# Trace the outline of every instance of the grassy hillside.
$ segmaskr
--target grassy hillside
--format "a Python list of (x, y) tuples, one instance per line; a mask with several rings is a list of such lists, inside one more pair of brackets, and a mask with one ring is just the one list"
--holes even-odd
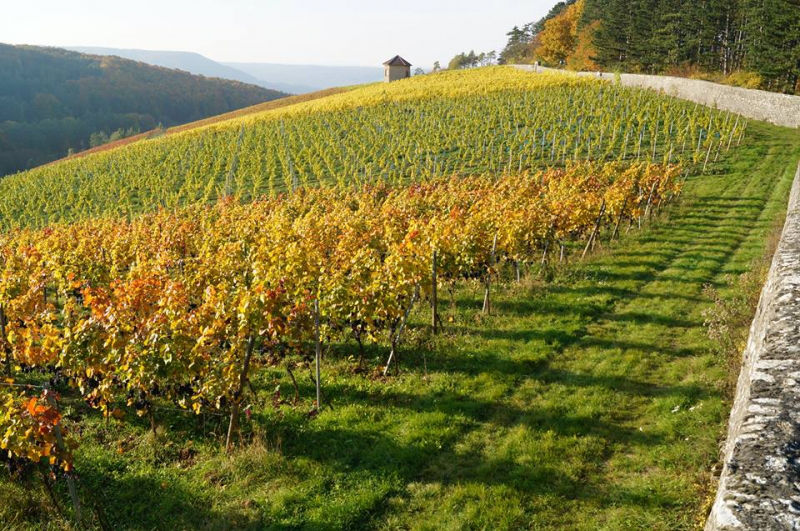
[(78, 151), (90, 147), (90, 136), (102, 135), (108, 136), (119, 129), (127, 131), (148, 131), (160, 124), (167, 126), (181, 124), (281, 97), (283, 93), (237, 82), (191, 75), (185, 72), (152, 66), (120, 58), (85, 55), (55, 48), (0, 45), (0, 176), (63, 157), (70, 150)]

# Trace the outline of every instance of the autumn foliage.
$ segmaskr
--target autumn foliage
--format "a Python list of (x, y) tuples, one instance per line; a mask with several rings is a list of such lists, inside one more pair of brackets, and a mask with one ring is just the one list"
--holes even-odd
[(0, 449), (6, 452), (8, 457), (22, 459), (37, 463), (41, 462), (58, 466), (67, 471), (72, 470), (72, 449), (75, 445), (71, 439), (66, 438), (64, 432), (57, 432), (61, 423), (61, 415), (52, 403), (54, 393), (48, 390), (34, 396), (22, 387), (0, 388)]
[(594, 61), (594, 37), (600, 25), (600, 21), (592, 21), (588, 23), (582, 21), (586, 0), (579, 0), (565, 8), (557, 15), (545, 22), (543, 29), (537, 36), (534, 46), (534, 54), (537, 59), (549, 65), (563, 65), (572, 70), (597, 70), (598, 66)]
[[(277, 362), (293, 352), (307, 352), (313, 339), (314, 300), (318, 305), (323, 334), (352, 333), (362, 340), (395, 340), (398, 328), (419, 294), (429, 295), (432, 251), (439, 253), (439, 282), (492, 276), (496, 260), (532, 262), (548, 247), (586, 238), (598, 223), (613, 224), (642, 216), (646, 209), (665, 201), (680, 192), (679, 167), (636, 163), (577, 163), (566, 168), (501, 177), (442, 178), (408, 186), (370, 185), (359, 190), (320, 188), (245, 204), (226, 199), (213, 207), (195, 206), (171, 212), (163, 211), (132, 220), (104, 219), (0, 235), (0, 300), (6, 331), (4, 350), (8, 366), (58, 370), (89, 404), (109, 414), (122, 404), (151, 415), (155, 400), (168, 401), (197, 413), (207, 410), (237, 411), (249, 372), (260, 365)], [(58, 414), (35, 398), (25, 399), (6, 392), (0, 433), (4, 432), (3, 449), (35, 460), (48, 456), (67, 465), (69, 457), (53, 453), (52, 427), (60, 422)]]
[(561, 64), (575, 49), (577, 42), (577, 29), (583, 10), (585, 0), (579, 0), (574, 4), (570, 5), (560, 14), (547, 21), (543, 30), (539, 35), (539, 45), (535, 52), (542, 60), (548, 63)]

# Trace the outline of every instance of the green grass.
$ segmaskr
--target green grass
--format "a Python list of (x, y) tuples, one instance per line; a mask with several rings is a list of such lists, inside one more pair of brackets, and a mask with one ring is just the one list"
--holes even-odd
[[(265, 368), (254, 381), (258, 395), (252, 420), (244, 423), (248, 442), (230, 458), (220, 451), (225, 419), (208, 417), (203, 426), (193, 415), (159, 411), (159, 436), (150, 435), (147, 421), (133, 417), (107, 423), (78, 404), (70, 406), (71, 420), (82, 420), (81, 446), (76, 457), (81, 494), (94, 525), (136, 529), (231, 528), (346, 528), (471, 529), (537, 528), (680, 529), (700, 526), (714, 489), (712, 474), (729, 409), (724, 358), (714, 355), (703, 324), (702, 310), (710, 306), (702, 287), (711, 283), (724, 291), (732, 274), (744, 272), (764, 251), (765, 239), (784, 211), (800, 152), (799, 133), (753, 123), (746, 142), (710, 175), (689, 179), (683, 198), (654, 224), (603, 250), (582, 264), (572, 264), (545, 283), (533, 274), (518, 285), (510, 282), (497, 289), (492, 317), (480, 316), (480, 286), (460, 286), (451, 302), (444, 295), (445, 334), (432, 339), (424, 329), (425, 311), (417, 312), (401, 353), (401, 373), (387, 379), (352, 372), (354, 344), (335, 345), (324, 361), (325, 392), (336, 408), (309, 418), (313, 391), (305, 370), (297, 370), (302, 403), (275, 409), (270, 404), (277, 385), (284, 398), (293, 394), (283, 367)], [(11, 527), (62, 527), (70, 524), (52, 511), (38, 476), (15, 484), (0, 472), (0, 521)], [(369, 362), (375, 368), (387, 353), (383, 347), (368, 348)], [(59, 484), (58, 494), (67, 508), (66, 488)]]

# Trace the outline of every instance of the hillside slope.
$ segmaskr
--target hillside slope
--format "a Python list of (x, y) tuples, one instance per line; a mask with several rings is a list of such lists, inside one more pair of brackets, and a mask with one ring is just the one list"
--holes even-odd
[[(35, 226), (102, 215), (128, 215), (200, 201), (212, 202), (229, 195), (245, 200), (317, 183), (348, 184), (378, 180), (395, 182), (453, 174), (498, 173), (567, 162), (588, 156), (610, 160), (643, 156), (674, 161), (697, 155), (692, 151), (719, 145), (704, 127), (711, 120), (723, 136), (742, 133), (742, 127), (727, 115), (647, 91), (618, 87), (601, 81), (554, 74), (530, 75), (507, 66), (471, 71), (453, 71), (387, 84), (374, 84), (326, 97), (258, 113), (32, 170), (0, 181), (0, 227)], [(677, 146), (663, 141), (664, 127), (676, 134)], [(659, 118), (651, 126), (639, 119), (648, 113)], [(618, 101), (628, 101), (623, 109)]]
[(202, 119), (170, 127), (165, 130), (157, 128), (149, 131), (109, 142), (86, 150), (71, 154), (66, 157), (51, 162), (46, 165), (60, 164), (65, 161), (84, 157), (100, 152), (112, 150), (141, 141), (163, 136), (172, 135), (193, 129), (246, 116), (293, 105), (325, 97), (354, 89), (356, 87), (338, 87), (304, 94), (287, 96)]
[(66, 155), (69, 150), (80, 150), (90, 147), (90, 136), (101, 133), (104, 138), (121, 129), (128, 133), (153, 129), (159, 124), (169, 126), (192, 121), (284, 96), (279, 92), (228, 80), (205, 78), (119, 58), (91, 56), (54, 48), (0, 45), (0, 175), (32, 167)]

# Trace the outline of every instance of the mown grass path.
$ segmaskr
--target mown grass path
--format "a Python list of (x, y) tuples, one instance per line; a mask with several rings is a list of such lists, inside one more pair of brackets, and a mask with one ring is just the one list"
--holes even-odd
[[(78, 404), (69, 413), (84, 426), (76, 462), (82, 496), (94, 506), (94, 518), (116, 528), (155, 529), (198, 528), (340, 528), (477, 529), (540, 528), (679, 529), (700, 526), (713, 490), (712, 474), (729, 409), (724, 396), (725, 362), (712, 355), (701, 312), (710, 305), (702, 286), (711, 283), (723, 291), (732, 284), (728, 274), (744, 273), (763, 252), (766, 237), (783, 213), (800, 153), (800, 136), (795, 132), (753, 123), (747, 141), (709, 176), (690, 178), (682, 199), (649, 228), (631, 234), (582, 264), (574, 264), (549, 283), (530, 278), (520, 285), (509, 284), (497, 290), (493, 317), (480, 316), (480, 287), (464, 287), (442, 302), (446, 333), (432, 341), (425, 330), (426, 313), (417, 311), (401, 356), (402, 372), (385, 380), (352, 372), (354, 345), (337, 345), (324, 361), (325, 391), (336, 407), (312, 419), (306, 415), (313, 391), (305, 373), (298, 374), (303, 405), (275, 410), (271, 404), (277, 384), (283, 397), (291, 394), (289, 380), (281, 366), (266, 370), (253, 382), (258, 393), (251, 422), (244, 423), (256, 439), (229, 459), (219, 449), (224, 420), (199, 425), (191, 415), (159, 412), (163, 433), (153, 439), (145, 422), (130, 417), (107, 424)], [(41, 487), (13, 484), (0, 474), (0, 520), (15, 526), (57, 525)], [(368, 357), (374, 367), (387, 355), (385, 349), (369, 348)]]
[[(434, 488), (435, 495), (419, 505), (426, 522), (452, 522), (454, 527), (465, 525), (551, 526), (668, 529), (698, 526), (704, 517), (718, 445), (729, 410), (722, 393), (726, 378), (724, 362), (712, 356), (701, 312), (709, 306), (702, 287), (709, 283), (724, 290), (731, 279), (724, 275), (744, 272), (763, 251), (766, 237), (784, 211), (799, 153), (796, 133), (755, 126), (748, 144), (714, 175), (691, 179), (681, 202), (658, 225), (635, 236), (547, 287), (534, 289), (525, 296), (511, 287), (498, 304), (499, 315), (478, 327), (470, 327), (451, 346), (472, 342), (479, 362), (465, 367), (458, 354), (449, 357), (449, 369), (468, 374), (461, 395), (466, 402), (482, 395), (486, 403), (474, 406), (482, 414), (477, 426), (453, 446), (461, 457), (453, 467), (452, 455), (444, 455), (430, 468), (431, 476), (416, 488)], [(388, 516), (388, 524), (413, 525), (413, 517), (404, 509), (402, 517)], [(467, 391), (470, 381), (479, 381), (489, 373), (493, 382)], [(420, 496), (409, 496), (412, 505)]]

